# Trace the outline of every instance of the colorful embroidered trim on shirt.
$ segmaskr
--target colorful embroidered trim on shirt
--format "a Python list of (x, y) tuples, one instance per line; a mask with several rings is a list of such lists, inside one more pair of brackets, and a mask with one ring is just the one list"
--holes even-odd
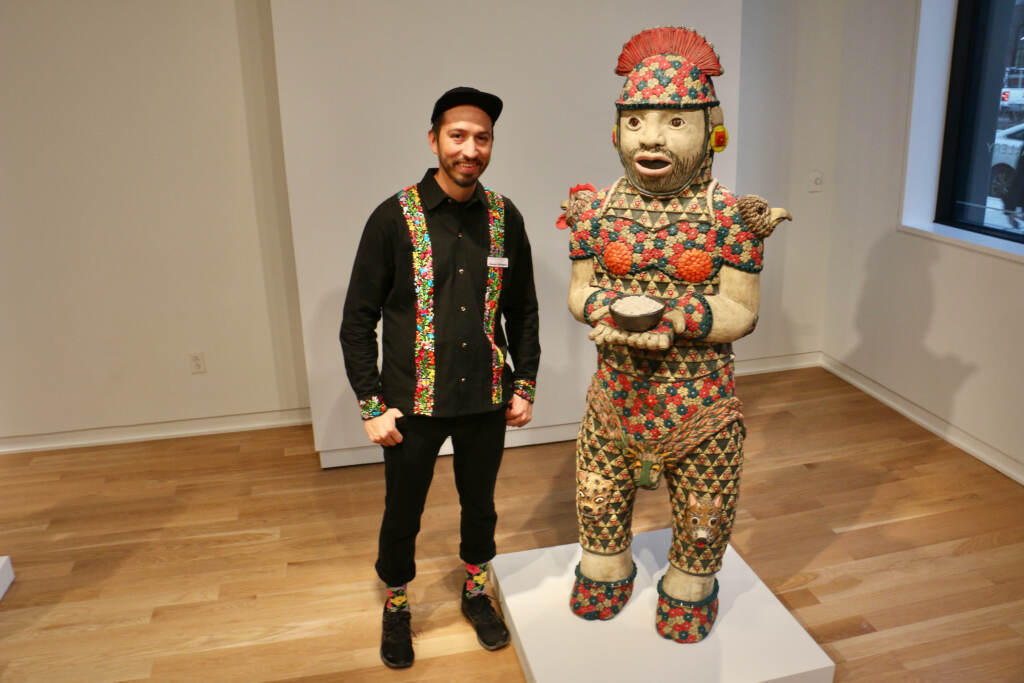
[[(492, 372), (491, 401), (495, 406), (502, 403), (502, 376), (504, 365), (504, 355), (495, 342), (494, 337), (498, 306), (502, 283), (502, 267), (488, 267), (488, 277), (484, 303), (484, 332), (490, 342), (492, 350)], [(496, 258), (504, 258), (504, 205), (502, 196), (485, 187), (485, 191), (488, 201), (488, 213), (490, 240), (490, 256)]]
[(535, 381), (524, 379), (517, 379), (514, 383), (514, 393), (518, 395), (533, 404), (535, 398), (536, 385)]
[[(417, 187), (411, 186), (398, 193), (398, 199), (408, 226), (413, 248), (413, 264), (416, 299), (417, 321), (414, 348), (417, 381), (413, 399), (414, 413), (432, 415), (434, 404), (434, 391), (436, 376), (434, 316), (434, 285), (432, 247)], [(484, 332), (492, 346), (492, 375), (491, 402), (497, 406), (502, 400), (502, 373), (504, 366), (504, 354), (493, 340), (502, 281), (502, 268), (493, 266), (488, 268), (488, 278), (484, 302)], [(487, 199), (491, 257), (504, 258), (504, 202), (500, 195), (485, 188)]]
[(431, 243), (417, 188), (414, 184), (398, 193), (398, 199), (408, 226), (413, 248), (412, 254), (414, 283), (416, 298), (416, 328), (414, 344), (414, 356), (417, 380), (413, 398), (414, 413), (430, 415), (433, 411), (436, 364), (435, 359), (434, 306), (434, 281)]
[(379, 416), (384, 413), (387, 409), (383, 399), (380, 395), (374, 395), (366, 399), (359, 400), (359, 404), (361, 415), (363, 420), (367, 420)]

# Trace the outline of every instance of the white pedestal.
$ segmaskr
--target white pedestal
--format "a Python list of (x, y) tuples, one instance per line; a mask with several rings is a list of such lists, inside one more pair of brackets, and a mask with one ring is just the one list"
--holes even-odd
[(655, 630), (656, 582), (665, 571), (671, 532), (665, 529), (635, 535), (632, 547), (638, 570), (631, 601), (610, 621), (585, 621), (571, 612), (568, 602), (580, 553), (578, 543), (500, 555), (491, 562), (494, 584), (527, 680), (545, 683), (580, 680), (589, 683), (635, 681), (739, 682), (784, 681), (791, 683), (831, 683), (836, 666), (730, 546), (720, 572), (719, 614), (709, 637), (697, 644), (679, 644), (662, 638)]
[(0, 559), (0, 600), (2, 598), (13, 581), (14, 579), (14, 574), (12, 565), (9, 556), (2, 556)]

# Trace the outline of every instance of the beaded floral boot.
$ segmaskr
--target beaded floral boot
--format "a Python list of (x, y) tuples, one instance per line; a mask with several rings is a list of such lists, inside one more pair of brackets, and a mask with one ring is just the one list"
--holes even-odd
[(587, 620), (609, 620), (619, 613), (631, 596), (637, 572), (635, 562), (631, 573), (627, 578), (616, 581), (603, 582), (590, 579), (581, 574), (579, 563), (575, 569), (576, 579), (570, 599), (570, 607), (575, 614)]
[(670, 597), (663, 590), (661, 579), (657, 587), (659, 597), (656, 610), (656, 627), (659, 634), (666, 638), (681, 643), (693, 643), (704, 639), (710, 631), (718, 613), (718, 593), (719, 585), (716, 578), (711, 594), (702, 600), (695, 602), (687, 602)]

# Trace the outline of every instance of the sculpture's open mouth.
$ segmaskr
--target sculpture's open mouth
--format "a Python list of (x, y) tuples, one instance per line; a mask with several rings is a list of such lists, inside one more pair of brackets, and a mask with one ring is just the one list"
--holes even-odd
[(661, 176), (670, 173), (672, 169), (672, 163), (670, 159), (662, 155), (646, 154), (641, 154), (634, 157), (634, 165), (638, 173), (645, 176)]

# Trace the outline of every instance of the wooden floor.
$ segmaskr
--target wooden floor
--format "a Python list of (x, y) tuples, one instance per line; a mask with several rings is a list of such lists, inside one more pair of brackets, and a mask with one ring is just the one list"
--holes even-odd
[[(514, 649), (483, 652), (459, 611), (458, 510), (448, 457), (440, 460), (419, 540), (418, 577), (410, 586), (417, 661), (412, 670), (386, 670), (378, 660), (381, 589), (372, 567), (383, 498), (382, 464), (321, 471), (308, 427), (273, 430), (106, 447), (0, 456), (0, 555), (11, 555), (18, 578), (0, 604), (0, 681), (271, 681), (524, 680)], [(1024, 488), (819, 368), (738, 378), (749, 434), (735, 548), (837, 663), (837, 680), (1024, 681)], [(507, 450), (498, 488), (500, 553), (576, 542), (573, 444), (560, 443)], [(668, 497), (663, 489), (639, 496), (635, 531), (668, 526)]]

